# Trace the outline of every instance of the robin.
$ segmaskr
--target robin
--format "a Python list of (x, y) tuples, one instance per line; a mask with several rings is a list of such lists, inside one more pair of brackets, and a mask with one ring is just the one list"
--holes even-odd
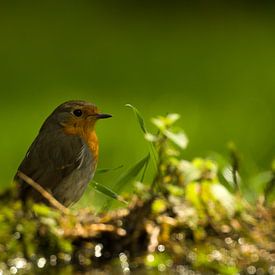
[[(83, 194), (87, 185), (94, 175), (96, 170), (98, 158), (98, 140), (95, 131), (95, 125), (97, 120), (112, 117), (108, 114), (102, 114), (94, 104), (83, 101), (69, 101), (59, 105), (46, 120), (42, 126), (37, 137), (31, 145), (26, 155), (18, 169), (20, 171), (36, 182), (49, 192), (62, 204), (67, 207), (78, 201)], [(15, 180), (19, 186), (19, 195), (22, 200), (30, 198), (36, 201), (43, 201), (42, 195), (35, 190), (16, 175)]]

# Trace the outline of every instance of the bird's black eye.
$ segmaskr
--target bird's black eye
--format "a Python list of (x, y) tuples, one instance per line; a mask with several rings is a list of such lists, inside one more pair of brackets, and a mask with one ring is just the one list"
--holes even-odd
[(79, 109), (77, 109), (73, 111), (73, 114), (78, 117), (80, 117), (82, 115), (82, 111)]

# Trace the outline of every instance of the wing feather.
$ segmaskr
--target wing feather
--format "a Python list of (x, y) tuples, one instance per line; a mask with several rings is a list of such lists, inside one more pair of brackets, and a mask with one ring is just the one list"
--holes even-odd
[[(50, 191), (66, 177), (70, 175), (75, 169), (80, 169), (83, 165), (87, 165), (84, 159), (88, 157), (88, 152), (85, 148), (86, 144), (80, 137), (71, 135), (72, 136), (67, 135), (61, 131), (50, 132), (48, 133), (42, 131), (33, 142), (24, 159), (18, 169), (19, 170), (34, 180), (44, 188)], [(28, 196), (28, 192), (33, 192), (32, 188), (16, 176), (16, 181), (20, 183), (21, 195), (25, 197)]]

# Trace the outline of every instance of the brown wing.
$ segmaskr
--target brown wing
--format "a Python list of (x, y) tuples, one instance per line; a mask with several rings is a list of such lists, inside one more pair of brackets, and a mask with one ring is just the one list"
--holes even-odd
[[(85, 144), (81, 138), (76, 136), (69, 136), (64, 134), (62, 130), (58, 130), (46, 133), (42, 131), (35, 140), (28, 151), (18, 170), (24, 173), (47, 190), (50, 191), (66, 177), (73, 172), (73, 170), (78, 169), (86, 163), (85, 158), (90, 158), (88, 150), (83, 150)], [(41, 200), (40, 194), (38, 194), (26, 183), (16, 176), (15, 179), (19, 184), (20, 192), (20, 196), (24, 199), (29, 196), (36, 196), (32, 199)]]

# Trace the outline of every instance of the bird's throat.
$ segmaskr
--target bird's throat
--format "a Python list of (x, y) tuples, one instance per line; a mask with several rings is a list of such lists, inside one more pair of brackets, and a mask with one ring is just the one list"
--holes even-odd
[(96, 161), (98, 158), (98, 139), (95, 130), (94, 125), (91, 126), (91, 124), (85, 123), (81, 124), (71, 125), (66, 125), (64, 128), (64, 130), (65, 134), (70, 135), (75, 135), (81, 137), (87, 144), (92, 154)]

